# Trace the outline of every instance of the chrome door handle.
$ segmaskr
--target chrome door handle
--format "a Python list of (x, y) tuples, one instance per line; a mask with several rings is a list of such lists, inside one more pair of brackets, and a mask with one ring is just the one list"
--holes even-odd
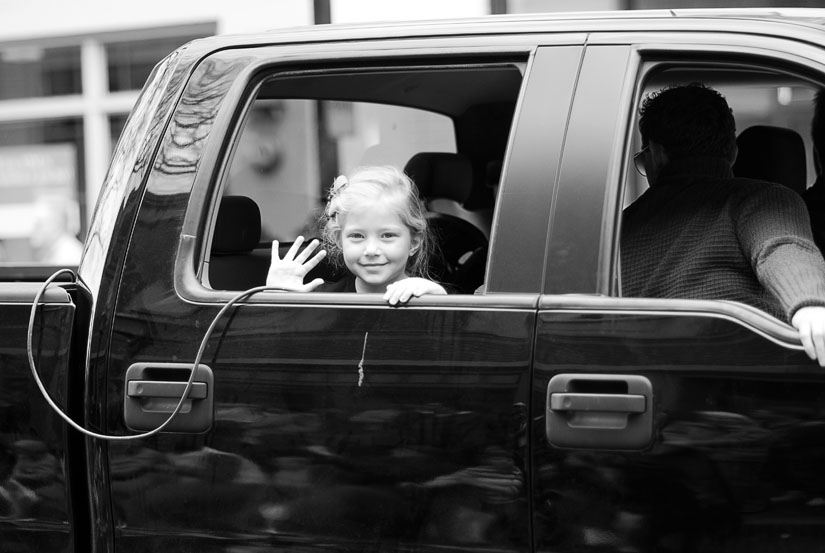
[(626, 450), (638, 450), (649, 446), (653, 435), (653, 397), (652, 386), (648, 378), (638, 375), (592, 374), (557, 374), (548, 382), (546, 400), (545, 427), (547, 442), (556, 447), (567, 448)]
[(129, 429), (136, 431), (152, 431), (165, 421), (181, 402), (180, 408), (173, 420), (164, 427), (164, 432), (178, 432), (201, 433), (208, 431), (214, 424), (214, 377), (210, 367), (200, 363), (186, 398), (181, 400), (188, 381), (192, 375), (193, 365), (185, 363), (146, 362), (132, 364), (126, 371), (124, 386), (124, 422)]
[[(187, 382), (152, 381), (133, 380), (127, 381), (127, 397), (137, 398), (144, 397), (169, 398), (180, 398), (186, 387)], [(206, 398), (208, 393), (208, 385), (204, 382), (193, 382), (186, 399), (198, 400)]]
[(634, 395), (628, 394), (622, 395), (587, 393), (553, 393), (550, 397), (550, 409), (554, 411), (596, 411), (630, 413), (643, 413), (646, 408), (646, 399), (644, 395)]

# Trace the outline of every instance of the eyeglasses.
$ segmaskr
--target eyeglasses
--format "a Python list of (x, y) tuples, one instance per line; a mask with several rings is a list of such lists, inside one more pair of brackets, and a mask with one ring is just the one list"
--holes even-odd
[(641, 176), (646, 177), (646, 169), (644, 155), (647, 151), (648, 147), (646, 146), (633, 155), (634, 165), (637, 171)]

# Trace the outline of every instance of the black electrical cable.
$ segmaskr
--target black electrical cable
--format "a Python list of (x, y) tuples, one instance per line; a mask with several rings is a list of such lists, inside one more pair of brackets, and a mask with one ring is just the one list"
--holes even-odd
[(111, 435), (97, 433), (82, 427), (74, 421), (56, 404), (47, 391), (38, 374), (35, 364), (32, 345), (36, 313), (42, 297), (51, 283), (58, 277), (64, 274), (71, 274), (72, 283), (77, 283), (77, 275), (70, 269), (60, 269), (50, 276), (39, 289), (33, 301), (27, 331), (27, 351), (30, 370), (41, 394), (49, 405), (67, 424), (88, 437), (111, 441), (122, 441), (142, 439), (160, 433), (178, 414), (181, 410), (192, 386), (199, 366), (205, 351), (208, 341), (219, 321), (232, 306), (243, 299), (259, 292), (278, 289), (265, 286), (254, 287), (238, 294), (225, 304), (215, 316), (205, 333), (199, 347), (185, 388), (175, 408), (166, 420), (153, 430), (139, 434), (129, 435)]

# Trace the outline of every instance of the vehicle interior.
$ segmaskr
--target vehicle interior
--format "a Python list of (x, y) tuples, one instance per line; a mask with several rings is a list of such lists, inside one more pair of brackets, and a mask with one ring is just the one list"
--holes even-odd
[[(766, 68), (719, 64), (705, 67), (677, 65), (658, 71), (645, 83), (641, 98), (672, 84), (701, 82), (717, 90), (724, 95), (733, 111), (737, 126), (737, 142), (739, 152), (734, 170), (734, 175), (778, 182), (792, 187), (801, 193), (815, 178), (810, 130), (814, 98), (818, 85), (803, 77)], [(630, 162), (625, 205), (629, 204), (647, 188), (647, 181), (637, 174)], [(641, 139), (638, 133), (638, 121), (634, 121), (634, 153), (641, 148)]]
[[(472, 293), (483, 281), (497, 185), (524, 69), (522, 62), (497, 61), (482, 63), (283, 72), (262, 78), (235, 134), (206, 257), (204, 283), (215, 289), (242, 290), (265, 284), (273, 238), (285, 252), (299, 234), (307, 239), (320, 237), (319, 220), (329, 188), (337, 176), (367, 165), (393, 165), (404, 170), (414, 181), (428, 209), (427, 217), (437, 248), (430, 269), (433, 278), (457, 293)], [(331, 282), (341, 277), (342, 269), (323, 262), (308, 275), (306, 281), (318, 277)]]
[[(763, 180), (783, 184), (801, 195), (816, 179), (811, 131), (815, 95), (821, 85), (803, 75), (756, 65), (734, 64), (680, 64), (663, 65), (651, 72), (639, 95), (639, 102), (648, 95), (671, 85), (701, 82), (720, 92), (726, 98), (736, 120), (738, 154), (732, 170), (735, 176)], [(638, 127), (638, 112), (632, 122), (632, 132), (623, 205), (628, 206), (648, 188), (647, 180), (636, 171), (632, 156), (642, 148)]]

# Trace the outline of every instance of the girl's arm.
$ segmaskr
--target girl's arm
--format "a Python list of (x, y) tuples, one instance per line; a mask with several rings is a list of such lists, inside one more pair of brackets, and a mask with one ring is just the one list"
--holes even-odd
[(444, 287), (432, 281), (423, 278), (411, 277), (389, 284), (383, 298), (391, 305), (403, 304), (407, 302), (413, 297), (419, 297), (425, 294), (431, 294), (446, 295), (447, 293)]
[(313, 240), (304, 250), (299, 252), (300, 248), (304, 241), (303, 236), (298, 236), (282, 260), (279, 255), (279, 244), (278, 240), (273, 240), (271, 262), (266, 281), (266, 286), (283, 291), (311, 292), (319, 286), (324, 283), (323, 279), (317, 278), (308, 283), (304, 284), (304, 277), (327, 255), (325, 250), (318, 251), (314, 256), (310, 257), (319, 244), (319, 240)]

